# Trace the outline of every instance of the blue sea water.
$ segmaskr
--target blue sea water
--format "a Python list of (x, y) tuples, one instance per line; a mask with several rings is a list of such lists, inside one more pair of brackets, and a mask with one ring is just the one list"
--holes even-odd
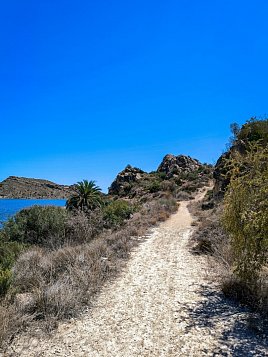
[(0, 199), (0, 227), (2, 222), (6, 221), (8, 218), (16, 213), (20, 210), (24, 208), (30, 207), (34, 205), (40, 205), (45, 206), (49, 205), (60, 206), (65, 206), (66, 200), (62, 199)]

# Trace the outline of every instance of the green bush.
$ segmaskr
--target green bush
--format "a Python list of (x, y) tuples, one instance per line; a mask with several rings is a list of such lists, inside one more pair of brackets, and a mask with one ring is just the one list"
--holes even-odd
[(151, 193), (153, 193), (161, 191), (162, 187), (161, 182), (157, 181), (153, 181), (148, 187), (148, 191)]
[(0, 296), (5, 294), (7, 291), (11, 283), (12, 274), (10, 270), (8, 269), (4, 269), (6, 270), (0, 270)]
[(234, 267), (236, 275), (240, 278), (242, 282), (252, 283), (259, 279), (260, 273), (263, 267), (267, 264), (268, 240), (268, 148), (263, 148), (256, 144), (249, 145), (250, 150), (245, 156), (238, 153), (231, 158), (231, 180), (225, 195), (223, 221), (225, 227), (231, 238), (231, 244), (234, 257)]
[(166, 176), (166, 173), (164, 172), (157, 172), (156, 175), (156, 177), (160, 179), (161, 180), (165, 180)]
[(19, 254), (25, 249), (25, 245), (15, 242), (5, 241), (4, 238), (2, 231), (0, 231), (0, 295), (4, 295), (7, 291), (10, 285), (12, 276), (11, 269), (13, 266)]
[(120, 225), (127, 219), (129, 219), (134, 210), (133, 206), (129, 203), (123, 200), (114, 200), (116, 201), (112, 201), (106, 206), (105, 206), (103, 210), (104, 220), (106, 222), (106, 226), (116, 226)]
[(33, 206), (33, 207), (21, 210), (4, 224), (2, 231), (2, 235), (6, 241), (13, 241), (25, 244), (49, 245), (54, 244), (58, 245), (65, 239), (65, 233), (66, 223), (68, 216), (68, 212), (64, 209), (60, 207), (50, 206), (45, 207), (39, 206)]
[(120, 195), (123, 196), (128, 195), (131, 191), (134, 186), (134, 184), (132, 183), (126, 183), (123, 190)]
[(163, 182), (162, 180), (161, 187), (161, 191), (166, 191), (172, 193), (173, 193), (177, 190), (177, 186), (174, 180), (164, 180)]
[[(253, 117), (244, 124), (241, 128), (237, 127), (236, 128), (233, 132), (237, 139), (249, 142), (261, 141), (264, 145), (268, 145), (268, 119), (265, 119), (261, 120), (254, 117)], [(233, 124), (233, 129), (235, 125), (236, 124)]]
[(187, 180), (192, 181), (194, 181), (198, 179), (199, 178), (198, 173), (198, 171), (192, 171), (194, 172), (189, 172), (187, 175)]
[(10, 242), (0, 241), (0, 270), (10, 269), (14, 264), (17, 257), (21, 252), (21, 251), (25, 249), (25, 245), (21, 244), (17, 242)]

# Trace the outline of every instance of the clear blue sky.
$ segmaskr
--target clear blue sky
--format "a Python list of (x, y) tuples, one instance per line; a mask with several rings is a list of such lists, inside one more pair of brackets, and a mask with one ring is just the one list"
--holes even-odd
[(9, 0), (0, 2), (0, 126), (1, 132), (0, 181), (10, 175), (44, 178), (60, 183), (73, 183), (84, 178), (94, 179), (105, 191), (117, 173), (129, 163), (149, 171), (156, 169), (165, 153), (188, 154), (204, 162), (214, 162), (225, 148), (229, 135), (230, 122), (242, 123), (252, 116), (266, 115), (268, 102), (268, 32), (267, 27), (268, 1), (226, 0), (153, 0), (120, 1), (62, 0)]

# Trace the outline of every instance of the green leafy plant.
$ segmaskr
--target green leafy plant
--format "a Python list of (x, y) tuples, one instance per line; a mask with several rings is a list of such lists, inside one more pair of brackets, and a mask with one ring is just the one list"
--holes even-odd
[(66, 221), (68, 217), (68, 212), (64, 209), (60, 207), (50, 206), (45, 207), (39, 206), (33, 206), (33, 207), (21, 210), (16, 215), (12, 217), (6, 222), (4, 224), (1, 234), (5, 241), (13, 241), (25, 244), (33, 244), (46, 245), (52, 243), (58, 245), (65, 239), (65, 231)]
[(3, 237), (1, 233), (0, 238), (0, 295), (4, 295), (7, 291), (11, 283), (12, 274), (11, 269), (13, 266), (18, 255), (24, 250), (25, 246), (19, 243), (15, 242), (3, 241), (2, 239)]
[(267, 145), (268, 141), (268, 119), (263, 119), (261, 120), (255, 117), (253, 117), (244, 124), (241, 128), (237, 127), (236, 128), (233, 132), (235, 136), (238, 140), (242, 140), (248, 142), (253, 142), (258, 141), (265, 145)]
[(116, 226), (120, 225), (127, 219), (129, 219), (134, 210), (133, 206), (129, 203), (123, 200), (114, 200), (116, 201), (112, 201), (106, 206), (105, 206), (103, 210), (104, 220), (105, 221), (107, 226)]
[(148, 187), (148, 191), (151, 193), (154, 193), (160, 191), (162, 189), (161, 182), (159, 181), (155, 181), (157, 180), (153, 181)]
[(84, 211), (89, 210), (93, 210), (98, 207), (102, 207), (103, 201), (101, 194), (101, 189), (96, 185), (94, 181), (83, 180), (83, 181), (77, 183), (74, 187), (76, 194), (71, 197), (67, 200), (66, 207), (70, 210), (75, 209), (79, 209)]
[(17, 242), (4, 241), (0, 241), (0, 270), (11, 269), (17, 257), (26, 247), (26, 245), (21, 244)]

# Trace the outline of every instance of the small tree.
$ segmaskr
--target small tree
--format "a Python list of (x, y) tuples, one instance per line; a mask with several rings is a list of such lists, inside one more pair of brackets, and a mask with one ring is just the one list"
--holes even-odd
[(102, 207), (103, 201), (101, 194), (101, 189), (96, 185), (94, 181), (83, 180), (83, 181), (77, 183), (74, 187), (76, 194), (71, 197), (67, 200), (66, 205), (67, 209), (71, 210), (74, 209), (79, 209), (83, 211), (92, 210), (93, 210), (98, 207)]

